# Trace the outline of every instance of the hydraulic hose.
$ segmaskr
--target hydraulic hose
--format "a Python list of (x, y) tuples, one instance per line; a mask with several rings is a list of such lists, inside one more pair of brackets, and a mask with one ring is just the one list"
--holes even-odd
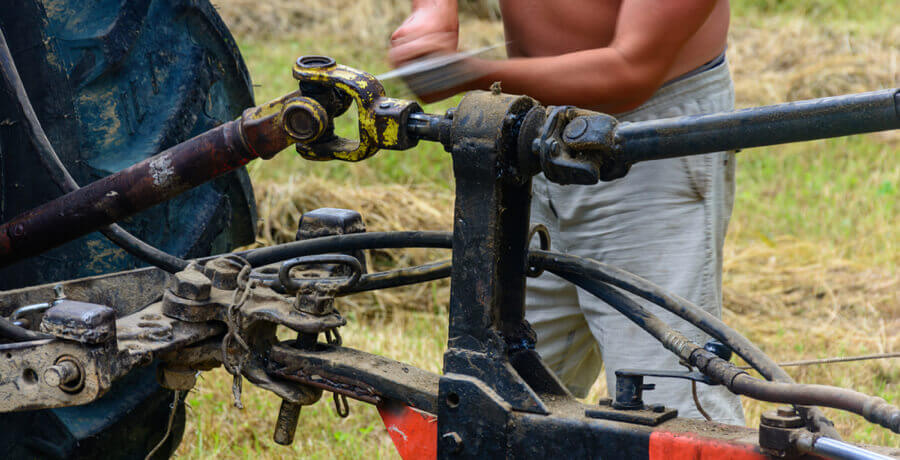
[(443, 278), (449, 277), (451, 272), (451, 263), (450, 259), (418, 266), (408, 267), (387, 271), (362, 275), (357, 283), (342, 291), (338, 295), (342, 296), (360, 292), (397, 287), (431, 281)]
[(7, 339), (14, 342), (28, 341), (42, 339), (53, 338), (53, 336), (27, 329), (16, 325), (4, 318), (0, 318), (0, 337)]
[(572, 266), (550, 260), (544, 260), (541, 267), (577, 285), (604, 301), (661, 342), (664, 347), (708, 376), (714, 381), (725, 386), (734, 393), (748, 396), (755, 399), (771, 402), (832, 407), (861, 415), (867, 420), (885, 427), (900, 434), (900, 409), (887, 403), (883, 399), (867, 395), (851, 390), (827, 386), (763, 381), (752, 377), (742, 370), (696, 344), (679, 332), (670, 327), (639, 304), (611, 286), (590, 277)]
[[(38, 155), (39, 160), (54, 182), (64, 194), (80, 188), (61, 161), (48, 139), (37, 117), (28, 97), (2, 30), (0, 30), (0, 72), (7, 88), (14, 97), (23, 116), (30, 140)], [(158, 249), (137, 238), (116, 224), (113, 224), (99, 231), (115, 244), (137, 258), (171, 273), (187, 268), (188, 262)]]
[[(667, 292), (650, 281), (623, 270), (589, 259), (547, 251), (530, 250), (529, 264), (539, 269), (549, 263), (563, 269), (586, 274), (590, 278), (602, 281), (638, 296), (655, 304), (680, 317), (729, 347), (768, 380), (789, 383), (794, 383), (793, 379), (770, 358), (754, 344), (722, 321), (686, 299)], [(841, 439), (833, 425), (817, 408), (797, 407), (798, 411), (804, 419), (812, 422), (813, 431), (820, 432), (836, 439)]]
[(366, 249), (397, 248), (433, 248), (452, 249), (452, 236), (451, 232), (429, 231), (402, 231), (398, 232), (373, 232), (328, 236), (322, 237), (240, 252), (236, 254), (246, 259), (254, 268), (285, 260), (291, 258), (331, 252), (342, 252)]

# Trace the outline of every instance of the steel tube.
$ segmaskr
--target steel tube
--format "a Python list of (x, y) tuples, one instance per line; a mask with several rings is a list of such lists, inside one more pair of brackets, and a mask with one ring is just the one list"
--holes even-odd
[(827, 458), (839, 460), (891, 460), (892, 458), (837, 440), (824, 437), (819, 437), (814, 442), (811, 448), (807, 452), (816, 454)]
[[(888, 130), (900, 128), (900, 88), (788, 103), (714, 114), (689, 116), (638, 122), (621, 122), (616, 129), (614, 157), (630, 164), (643, 161), (785, 143)], [(605, 144), (599, 138), (597, 144)]]

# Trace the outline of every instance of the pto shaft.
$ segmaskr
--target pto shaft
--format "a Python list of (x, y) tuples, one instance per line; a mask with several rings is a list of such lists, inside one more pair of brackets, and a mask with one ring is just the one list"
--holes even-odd
[(295, 100), (296, 92), (265, 105), (247, 109), (240, 119), (226, 123), (127, 168), (53, 200), (18, 216), (0, 226), (0, 266), (5, 266), (22, 259), (42, 252), (123, 219), (244, 165), (255, 158), (269, 158), (296, 141), (285, 131), (284, 124), (296, 117)]
[(842, 136), (900, 128), (900, 88), (872, 92), (802, 101), (715, 114), (690, 116), (639, 122), (620, 122), (615, 131), (614, 161), (620, 160), (631, 164), (643, 161), (714, 152)]

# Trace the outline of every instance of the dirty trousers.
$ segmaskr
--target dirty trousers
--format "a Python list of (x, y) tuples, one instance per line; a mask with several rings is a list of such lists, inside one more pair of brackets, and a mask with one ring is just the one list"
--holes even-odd
[[(589, 258), (629, 271), (697, 304), (717, 317), (721, 317), (721, 279), (723, 242), (733, 206), (735, 159), (731, 151), (645, 162), (635, 164), (625, 178), (589, 186), (554, 184), (541, 175), (534, 179), (531, 221), (546, 225), (551, 233), (552, 250)], [(526, 317), (538, 334), (537, 351), (575, 395), (585, 397), (605, 363), (608, 389), (615, 389), (615, 369), (628, 368), (684, 370), (676, 356), (662, 347), (656, 340), (604, 302), (556, 276), (545, 272), (542, 276), (527, 280)], [(635, 121), (732, 110), (734, 94), (727, 61), (714, 67), (663, 86), (650, 100), (635, 110), (618, 116), (621, 120)], [(656, 389), (643, 393), (646, 404), (658, 403), (677, 408), (681, 417), (702, 418), (692, 399), (690, 383), (686, 380), (646, 378), (645, 383), (655, 383)], [(745, 425), (739, 398), (722, 387), (697, 384), (701, 406), (717, 422)], [(649, 311), (702, 346), (710, 337), (671, 313), (629, 294)]]

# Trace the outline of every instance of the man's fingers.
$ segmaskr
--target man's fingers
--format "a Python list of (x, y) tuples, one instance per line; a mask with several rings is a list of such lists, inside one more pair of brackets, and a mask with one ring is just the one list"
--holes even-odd
[(393, 67), (398, 67), (412, 60), (426, 56), (436, 54), (444, 54), (456, 52), (455, 51), (455, 37), (451, 37), (449, 33), (432, 33), (404, 43), (392, 43), (392, 46), (388, 53), (388, 58)]

